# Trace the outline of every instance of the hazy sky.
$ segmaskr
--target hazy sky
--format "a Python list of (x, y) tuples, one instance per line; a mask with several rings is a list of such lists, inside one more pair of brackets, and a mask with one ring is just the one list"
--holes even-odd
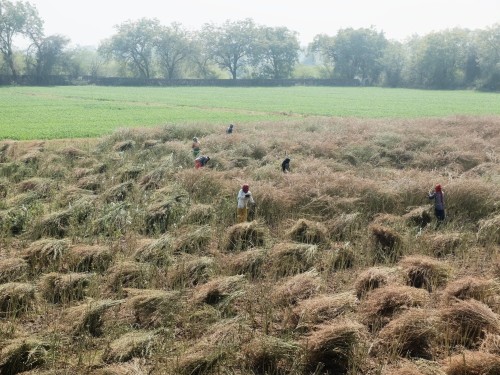
[(317, 34), (323, 33), (334, 36), (338, 29), (350, 27), (357, 28), (374, 26), (378, 31), (384, 31), (387, 38), (401, 40), (414, 34), (423, 35), (433, 31), (440, 31), (448, 28), (459, 27), (474, 29), (482, 29), (500, 22), (500, 0), (300, 0), (146, 0), (27, 0), (36, 6), (41, 17), (45, 22), (45, 35), (60, 34), (70, 38), (73, 45), (98, 45), (100, 41), (116, 33), (114, 26), (128, 20), (136, 20), (143, 17), (159, 19), (162, 24), (167, 25), (174, 21), (179, 22), (189, 30), (198, 30), (204, 23), (211, 22), (221, 24), (228, 19), (232, 21), (251, 18), (258, 24), (269, 26), (285, 26), (299, 33), (299, 39), (303, 45), (310, 43)]

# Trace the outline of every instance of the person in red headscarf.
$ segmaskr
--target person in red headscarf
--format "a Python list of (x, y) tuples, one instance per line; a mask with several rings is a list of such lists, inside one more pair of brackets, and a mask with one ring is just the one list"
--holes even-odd
[(428, 197), (429, 199), (433, 199), (434, 201), (435, 215), (438, 221), (438, 224), (444, 221), (445, 219), (445, 208), (444, 193), (440, 184), (437, 184), (434, 189), (434, 190), (429, 192)]
[(237, 196), (237, 222), (240, 223), (246, 222), (248, 218), (248, 203), (255, 204), (252, 194), (249, 190), (249, 184), (243, 184)]

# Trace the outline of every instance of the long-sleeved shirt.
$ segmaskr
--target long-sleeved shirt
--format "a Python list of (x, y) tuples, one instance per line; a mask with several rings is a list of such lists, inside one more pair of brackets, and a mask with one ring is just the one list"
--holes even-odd
[(237, 196), (237, 203), (238, 201), (237, 207), (240, 208), (245, 208), (247, 207), (249, 202), (253, 204), (254, 202), (251, 192), (249, 190), (246, 194), (241, 188)]
[(435, 208), (440, 210), (444, 210), (444, 193), (441, 191), (437, 192), (435, 191), (431, 193), (428, 196), (429, 199), (434, 199), (434, 204)]

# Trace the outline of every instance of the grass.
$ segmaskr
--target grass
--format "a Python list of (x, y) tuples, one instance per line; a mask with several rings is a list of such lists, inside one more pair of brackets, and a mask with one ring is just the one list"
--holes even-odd
[[(100, 138), (0, 142), (0, 373), (57, 374), (61, 373), (170, 375), (177, 374), (301, 375), (310, 374), (366, 375), (413, 374), (497, 374), (500, 349), (500, 248), (498, 228), (500, 213), (500, 115), (401, 119), (322, 118), (285, 116), (283, 120), (240, 124), (231, 136), (211, 131), (208, 121), (199, 135), (202, 151), (212, 158), (207, 167), (195, 170), (190, 147), (194, 125), (186, 124), (119, 130)], [(247, 182), (256, 202), (253, 221), (236, 225), (236, 193)], [(426, 192), (440, 182), (446, 195), (446, 221), (438, 226)], [(291, 157), (291, 173), (282, 173), (280, 167), (286, 150)]]
[(318, 87), (262, 88), (229, 88), (205, 87), (147, 88), (79, 86), (75, 87), (0, 87), (0, 139), (12, 139), (16, 140), (95, 137), (110, 134), (118, 128), (157, 126), (171, 124), (190, 124), (222, 132), (227, 123), (246, 124), (274, 121), (291, 121), (298, 118), (311, 117), (412, 118), (458, 115), (500, 115), (500, 95), (493, 93), (483, 93), (471, 91), (431, 91), (400, 89), (369, 88)]

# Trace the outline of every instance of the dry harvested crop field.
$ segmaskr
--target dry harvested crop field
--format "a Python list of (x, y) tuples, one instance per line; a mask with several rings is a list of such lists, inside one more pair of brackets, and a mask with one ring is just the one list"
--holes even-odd
[[(236, 125), (232, 135), (214, 127), (200, 133), (199, 124), (123, 130), (95, 139), (36, 141), (0, 141), (0, 374), (246, 374), (491, 375), (500, 373), (500, 116), (452, 116), (428, 119), (402, 119), (306, 118)], [(257, 204), (249, 222), (236, 225), (236, 194), (243, 183), (248, 183)], [(427, 192), (439, 182), (445, 191), (447, 220), (437, 227)], [(194, 169), (190, 138), (199, 136), (203, 153), (212, 157), (206, 168)], [(291, 173), (283, 174), (279, 166), (286, 152), (291, 158)]]

